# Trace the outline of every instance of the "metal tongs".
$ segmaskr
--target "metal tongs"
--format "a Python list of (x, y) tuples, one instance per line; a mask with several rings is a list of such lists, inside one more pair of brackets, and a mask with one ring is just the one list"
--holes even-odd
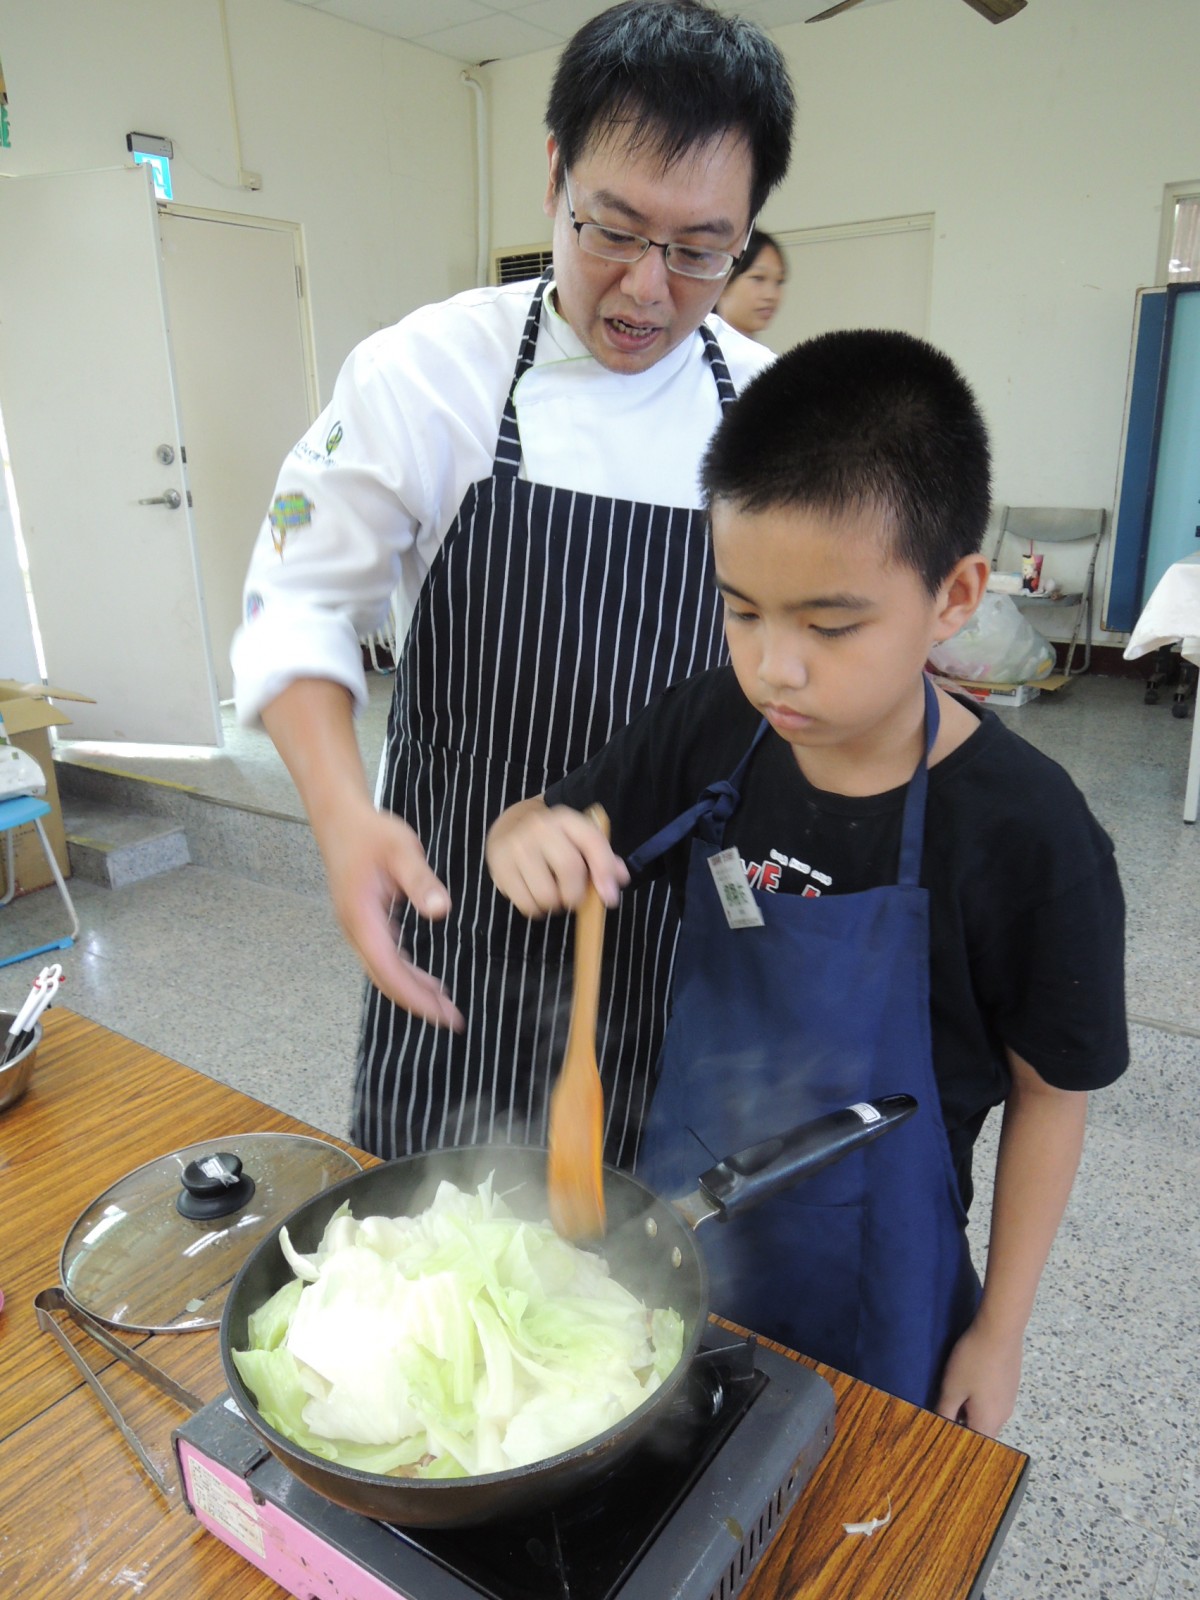
[(16, 1015), (0, 1050), (0, 1067), (5, 1066), (31, 1043), (35, 1023), (54, 997), (64, 978), (62, 964), (54, 963), (41, 970), (21, 1008)]
[(192, 1414), (206, 1403), (131, 1347), (115, 1337), (111, 1331), (70, 1299), (60, 1286), (39, 1292), (35, 1297), (34, 1306), (39, 1327), (55, 1339), (115, 1424), (155, 1486), (168, 1501), (172, 1499), (173, 1487), (128, 1421), (96, 1372), (68, 1336), (58, 1319), (64, 1313), (106, 1351)]

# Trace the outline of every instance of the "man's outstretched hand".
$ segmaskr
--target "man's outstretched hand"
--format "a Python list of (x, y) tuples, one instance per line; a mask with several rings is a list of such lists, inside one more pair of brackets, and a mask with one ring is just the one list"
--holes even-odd
[(398, 901), (408, 901), (420, 915), (440, 921), (450, 910), (450, 895), (429, 866), (413, 828), (389, 813), (380, 813), (368, 802), (341, 816), (332, 836), (320, 841), (333, 905), (343, 932), (375, 986), (398, 1006), (433, 1023), (461, 1031), (465, 1021), (438, 979), (416, 967), (397, 943), (394, 910)]

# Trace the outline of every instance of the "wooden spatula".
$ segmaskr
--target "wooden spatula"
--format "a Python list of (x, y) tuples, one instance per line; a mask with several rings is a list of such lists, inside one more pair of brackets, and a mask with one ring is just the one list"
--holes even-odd
[[(550, 1220), (559, 1235), (576, 1243), (603, 1236), (605, 1228), (602, 1162), (603, 1152), (603, 1094), (595, 1048), (605, 905), (592, 884), (576, 912), (573, 998), (565, 1055), (550, 1101), (547, 1180)], [(608, 835), (608, 818), (602, 808), (593, 806), (586, 815)]]

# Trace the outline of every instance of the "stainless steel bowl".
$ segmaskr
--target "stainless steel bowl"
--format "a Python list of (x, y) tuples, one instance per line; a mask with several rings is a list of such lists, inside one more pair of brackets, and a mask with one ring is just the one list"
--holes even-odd
[[(42, 1038), (42, 1026), (39, 1021), (34, 1026), (32, 1038), (21, 1051), (0, 1069), (0, 1112), (17, 1102), (25, 1094), (32, 1078), (37, 1050)], [(15, 1018), (15, 1013), (0, 1011), (0, 1042), (7, 1043), (9, 1030)]]

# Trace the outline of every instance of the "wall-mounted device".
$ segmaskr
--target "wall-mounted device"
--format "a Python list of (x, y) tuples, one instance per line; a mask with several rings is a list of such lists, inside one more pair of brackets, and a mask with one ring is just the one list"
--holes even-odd
[(136, 164), (147, 164), (153, 169), (156, 198), (169, 201), (173, 196), (170, 168), (170, 161), (173, 156), (173, 143), (169, 138), (145, 133), (131, 132), (126, 135), (126, 145)]

